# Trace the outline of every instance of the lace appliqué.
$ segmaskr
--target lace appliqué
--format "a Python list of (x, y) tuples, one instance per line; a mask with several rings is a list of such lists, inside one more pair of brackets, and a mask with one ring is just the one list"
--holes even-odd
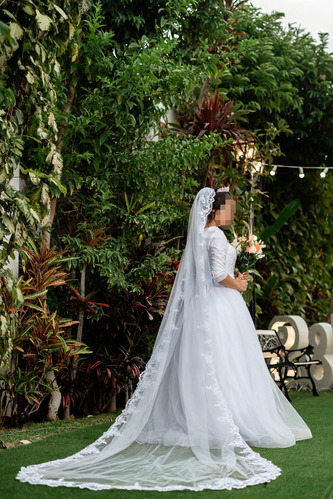
[(202, 190), (203, 192), (200, 196), (200, 202), (202, 207), (200, 211), (201, 221), (205, 224), (208, 214), (211, 212), (213, 203), (215, 198), (215, 190), (211, 188), (206, 188)]

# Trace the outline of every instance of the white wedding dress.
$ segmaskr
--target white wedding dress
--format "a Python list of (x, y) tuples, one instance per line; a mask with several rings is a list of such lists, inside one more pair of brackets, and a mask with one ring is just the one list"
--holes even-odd
[(233, 277), (236, 253), (219, 227), (204, 228), (207, 216), (211, 211), (215, 191), (205, 187), (198, 194), (192, 206), (188, 228), (187, 242), (158, 334), (152, 355), (132, 397), (114, 423), (98, 440), (72, 456), (50, 462), (21, 468), (17, 476), (19, 480), (35, 484), (88, 488), (93, 490), (116, 489), (156, 490), (163, 491), (188, 489), (192, 490), (241, 488), (274, 480), (281, 474), (280, 468), (253, 451), (250, 446), (268, 447), (290, 447), (298, 440), (312, 438), (310, 429), (281, 392), (271, 377), (265, 363), (253, 322), (241, 293), (217, 283), (228, 275)]
[(223, 231), (217, 227), (212, 226), (205, 229), (205, 239), (208, 247), (213, 277), (213, 285), (210, 291), (209, 314), (215, 327), (215, 335), (212, 335), (214, 359), (218, 381), (222, 388), (227, 405), (231, 412), (235, 423), (238, 427), (242, 436), (250, 446), (265, 447), (288, 447), (294, 445), (296, 440), (308, 439), (312, 437), (311, 431), (280, 390), (270, 375), (266, 365), (251, 316), (244, 301), (241, 293), (236, 290), (222, 286), (218, 282), (224, 280), (227, 274), (234, 278), (234, 269), (236, 258), (236, 250), (228, 241)]

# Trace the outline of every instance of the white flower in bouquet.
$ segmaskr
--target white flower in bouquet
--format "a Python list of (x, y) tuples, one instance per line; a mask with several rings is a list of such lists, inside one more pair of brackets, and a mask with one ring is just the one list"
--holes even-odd
[(257, 261), (265, 256), (262, 250), (266, 246), (256, 235), (252, 235), (247, 237), (243, 236), (237, 237), (237, 235), (231, 244), (236, 249), (237, 257), (236, 266), (241, 273), (243, 273), (250, 269), (252, 269)]
[(234, 240), (233, 240), (231, 244), (236, 250), (237, 255), (241, 253), (242, 251), (242, 247), (240, 242), (242, 241), (246, 241), (246, 238), (244, 236), (240, 237), (238, 237), (236, 236)]

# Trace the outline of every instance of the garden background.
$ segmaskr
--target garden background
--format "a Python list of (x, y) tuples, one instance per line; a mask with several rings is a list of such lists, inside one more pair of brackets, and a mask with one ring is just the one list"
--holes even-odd
[[(333, 183), (331, 170), (322, 178), (317, 170), (305, 170), (305, 178), (299, 178), (297, 169), (280, 168), (271, 176), (271, 164), (327, 167), (333, 164), (333, 57), (327, 50), (327, 34), (321, 34), (319, 44), (302, 28), (282, 28), (279, 14), (264, 14), (247, 1), (190, 0), (104, 1), (13, 2), (6, 0), (0, 4), (0, 139), (1, 171), (0, 332), (1, 389), (9, 396), (2, 399), (3, 423), (20, 426), (28, 420), (55, 419), (111, 411), (122, 406), (132, 394), (139, 375), (150, 356), (186, 240), (187, 223), (191, 204), (200, 188), (228, 185), (238, 203), (234, 230), (239, 234), (246, 229), (253, 208), (256, 234), (264, 237), (266, 258), (256, 267), (259, 274), (244, 297), (249, 305), (256, 288), (256, 327), (265, 329), (274, 315), (293, 314), (302, 316), (310, 323), (328, 321), (332, 283), (333, 222), (330, 216)], [(258, 170), (235, 146), (254, 144), (263, 167)], [(12, 275), (7, 262), (19, 256), (19, 278)], [(19, 188), (14, 187), (19, 171)]]

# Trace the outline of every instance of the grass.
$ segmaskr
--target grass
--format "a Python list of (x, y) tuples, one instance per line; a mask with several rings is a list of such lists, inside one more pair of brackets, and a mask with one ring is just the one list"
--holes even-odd
[[(98, 423), (92, 418), (63, 422), (36, 424), (26, 431), (24, 439), (33, 439), (35, 429), (40, 428), (40, 434), (48, 437), (28, 445), (21, 445), (0, 451), (0, 498), (7, 498), (240, 498), (333, 498), (333, 421), (332, 417), (333, 401), (333, 392), (321, 393), (317, 399), (310, 391), (302, 392), (291, 390), (290, 394), (295, 408), (310, 427), (313, 435), (312, 439), (297, 442), (295, 446), (275, 449), (255, 448), (262, 456), (270, 460), (282, 469), (282, 474), (275, 480), (265, 485), (259, 485), (237, 490), (207, 490), (200, 492), (186, 491), (157, 492), (118, 490), (107, 490), (96, 492), (85, 489), (60, 487), (34, 486), (27, 483), (21, 483), (15, 479), (16, 474), (21, 466), (62, 458), (78, 451), (99, 437), (110, 426), (110, 418), (115, 415), (95, 417), (105, 419), (104, 423)], [(77, 425), (80, 429), (69, 429)], [(12, 436), (13, 444), (17, 436)]]
[(120, 410), (114, 413), (106, 413), (98, 415), (90, 415), (86, 417), (78, 419), (72, 419), (52, 422), (32, 423), (25, 425), (22, 429), (10, 428), (4, 428), (0, 429), (0, 439), (5, 442), (8, 448), (19, 445), (21, 440), (28, 440), (32, 442), (38, 441), (49, 436), (54, 436), (61, 433), (84, 428), (99, 424), (105, 423), (109, 425), (114, 421)]

